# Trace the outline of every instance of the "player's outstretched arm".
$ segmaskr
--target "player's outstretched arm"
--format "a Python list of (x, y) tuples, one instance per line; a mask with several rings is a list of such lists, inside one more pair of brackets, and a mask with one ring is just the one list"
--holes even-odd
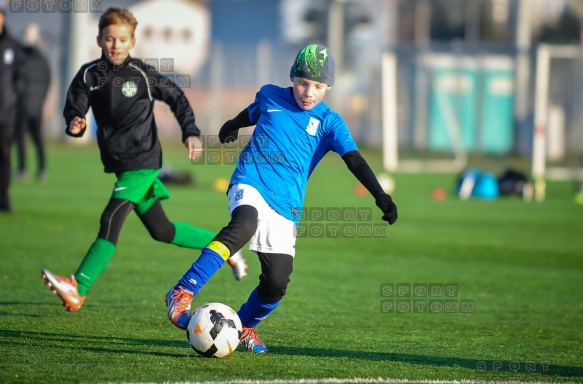
[(362, 156), (359, 151), (354, 150), (346, 153), (342, 157), (349, 169), (354, 175), (371, 194), (375, 199), (376, 205), (380, 208), (383, 213), (382, 219), (386, 221), (391, 225), (398, 219), (397, 208), (390, 195), (386, 194), (379, 183), (374, 173), (366, 161)]
[(253, 125), (250, 121), (249, 113), (246, 107), (244, 110), (240, 112), (237, 116), (230, 120), (224, 123), (219, 132), (219, 139), (221, 143), (230, 143), (236, 141), (238, 137), (238, 132), (240, 128), (247, 127)]

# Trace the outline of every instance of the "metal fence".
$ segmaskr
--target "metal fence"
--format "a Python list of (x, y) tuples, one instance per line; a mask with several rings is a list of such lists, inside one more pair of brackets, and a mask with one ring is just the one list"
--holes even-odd
[[(410, 45), (386, 48), (397, 57), (397, 96), (398, 142), (400, 151), (427, 153), (449, 153), (452, 149), (452, 140), (460, 140), (467, 153), (530, 156), (533, 134), (536, 50), (527, 53), (529, 74), (527, 86), (521, 90), (516, 87), (516, 63), (519, 52), (511, 46), (446, 44), (421, 47)], [(209, 59), (201, 71), (191, 77), (192, 81), (184, 90), (193, 105), (198, 123), (206, 134), (215, 134), (223, 122), (235, 115), (253, 101), (255, 94), (261, 85), (271, 83), (283, 86), (289, 85), (289, 70), (299, 47), (285, 44), (280, 45), (263, 41), (253, 44), (211, 44)], [(332, 91), (327, 94), (325, 102), (343, 116), (356, 140), (364, 146), (379, 147), (382, 141), (383, 119), (381, 57), (378, 51), (363, 51), (351, 50), (352, 55), (347, 55)], [(582, 136), (581, 86), (583, 82), (582, 62), (580, 58), (553, 59), (549, 79), (549, 98), (554, 125), (559, 124), (563, 137), (563, 157), (581, 155)], [(62, 135), (61, 105), (65, 90), (55, 88), (46, 123), (48, 135), (54, 137)], [(157, 119), (162, 135), (179, 137), (175, 122), (167, 108), (162, 106), (157, 108)], [(517, 92), (524, 92), (528, 107), (525, 116), (516, 116), (515, 107)], [(62, 52), (52, 49), (50, 59), (54, 67), (60, 65)], [(60, 82), (56, 78), (53, 84), (56, 88)], [(55, 78), (60, 75), (54, 69)]]

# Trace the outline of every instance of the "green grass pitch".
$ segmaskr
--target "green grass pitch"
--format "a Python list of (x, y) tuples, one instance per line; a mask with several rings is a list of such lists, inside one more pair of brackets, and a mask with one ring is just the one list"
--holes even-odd
[[(352, 192), (356, 181), (336, 155), (329, 155), (318, 168), (308, 186), (306, 206), (315, 209), (372, 209), (373, 219), (305, 221), (316, 232), (298, 239), (295, 269), (283, 304), (257, 330), (272, 352), (263, 357), (238, 351), (224, 359), (201, 358), (188, 346), (184, 332), (173, 327), (166, 318), (163, 296), (197, 257), (197, 252), (154, 242), (134, 214), (129, 217), (121, 235), (116, 254), (89, 293), (85, 306), (78, 313), (68, 313), (42, 283), (39, 271), (45, 267), (60, 275), (72, 275), (96, 235), (99, 217), (112, 189), (114, 177), (103, 173), (96, 148), (52, 144), (48, 149), (48, 179), (45, 183), (14, 181), (11, 189), (16, 213), (0, 216), (0, 383), (204, 382), (209, 381), (288, 382), (324, 383), (328, 382), (475, 381), (583, 382), (583, 206), (574, 203), (571, 183), (548, 183), (545, 203), (529, 203), (510, 198), (493, 201), (461, 201), (450, 196), (444, 201), (431, 200), (431, 190), (441, 186), (451, 191), (456, 175), (417, 175), (395, 174), (399, 221), (381, 236), (372, 234), (350, 237), (350, 226), (380, 224), (380, 214), (369, 196), (359, 197)], [(233, 166), (190, 166), (184, 149), (165, 145), (165, 163), (195, 175), (196, 187), (169, 187), (172, 198), (163, 204), (170, 219), (218, 230), (229, 221), (225, 195), (212, 189), (213, 179), (229, 176)], [(260, 264), (248, 250), (249, 276), (239, 283), (233, 279), (229, 268), (222, 268), (195, 300), (194, 305), (216, 300), (237, 309), (256, 284)], [(344, 235), (317, 235), (320, 225), (343, 225)], [(375, 171), (381, 169), (377, 157), (368, 158)], [(417, 296), (405, 296), (407, 288)]]

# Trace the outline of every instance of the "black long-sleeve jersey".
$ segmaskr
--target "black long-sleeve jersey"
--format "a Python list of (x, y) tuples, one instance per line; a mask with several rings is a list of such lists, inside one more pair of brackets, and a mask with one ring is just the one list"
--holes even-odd
[(179, 124), (182, 132), (182, 141), (191, 136), (200, 136), (200, 130), (196, 127), (193, 111), (184, 93), (174, 82), (140, 60), (129, 57), (121, 64), (115, 65), (109, 62), (102, 55), (100, 59), (84, 64), (77, 73), (68, 90), (63, 114), (66, 122), (66, 133), (71, 136), (80, 137), (85, 133), (85, 129), (74, 135), (69, 130), (70, 123), (76, 117), (84, 118), (91, 106), (97, 125), (97, 140), (105, 173), (112, 173), (142, 169), (159, 169), (162, 165), (162, 152), (154, 116), (154, 100), (160, 100), (168, 104)]

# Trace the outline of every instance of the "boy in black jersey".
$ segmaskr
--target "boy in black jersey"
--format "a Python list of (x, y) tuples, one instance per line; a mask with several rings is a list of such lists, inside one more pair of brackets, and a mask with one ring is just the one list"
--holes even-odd
[[(166, 216), (160, 201), (169, 198), (169, 193), (157, 176), (162, 164), (162, 153), (154, 117), (154, 100), (161, 100), (168, 104), (180, 126), (182, 133), (182, 140), (188, 149), (188, 157), (194, 161), (202, 154), (202, 144), (192, 109), (182, 90), (171, 81), (129, 54), (135, 43), (134, 32), (138, 22), (128, 9), (110, 8), (100, 17), (97, 44), (102, 50), (102, 57), (83, 65), (74, 78), (67, 93), (64, 114), (67, 135), (80, 138), (86, 131), (85, 116), (91, 106), (97, 123), (97, 140), (105, 173), (115, 173), (117, 178), (108, 203), (101, 216), (98, 235), (72, 278), (58, 277), (45, 268), (41, 273), (46, 285), (60, 298), (68, 311), (75, 312), (83, 305), (87, 291), (106, 267), (115, 250), (121, 228), (129, 213), (134, 210), (154, 240), (188, 248), (202, 249), (213, 239), (215, 233), (186, 223), (170, 222)], [(245, 262), (240, 253), (229, 260), (236, 278), (240, 280), (245, 274)]]

